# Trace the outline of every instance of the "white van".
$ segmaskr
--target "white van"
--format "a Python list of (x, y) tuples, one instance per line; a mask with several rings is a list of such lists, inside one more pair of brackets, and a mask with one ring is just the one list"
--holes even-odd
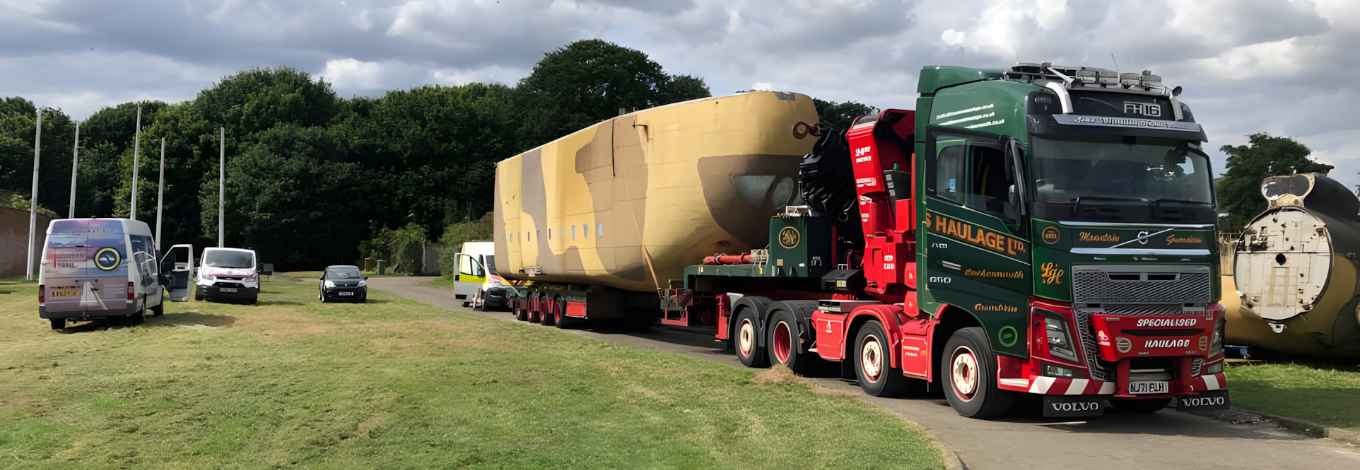
[(138, 324), (149, 310), (155, 316), (163, 315), (165, 295), (162, 287), (171, 280), (161, 276), (157, 253), (150, 229), (146, 223), (129, 219), (59, 219), (51, 221), (48, 228), (39, 270), (39, 317), (50, 321), (52, 329), (64, 329), (69, 320), (89, 320), (105, 318), (119, 318)]
[(490, 241), (473, 241), (463, 243), (460, 251), (455, 254), (455, 271), (454, 296), (456, 300), (461, 300), (464, 307), (470, 306), (478, 310), (496, 310), (509, 308), (508, 297), (516, 290), (505, 279), (497, 274), (495, 266), (494, 243)]
[(260, 288), (260, 271), (255, 251), (247, 249), (229, 248), (206, 248), (202, 254), (196, 279), (195, 300), (238, 300), (253, 304), (257, 302)]

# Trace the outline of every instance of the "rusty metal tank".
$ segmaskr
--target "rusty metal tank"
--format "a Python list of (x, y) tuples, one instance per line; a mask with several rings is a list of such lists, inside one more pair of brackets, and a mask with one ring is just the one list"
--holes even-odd
[(1360, 200), (1342, 184), (1321, 174), (1299, 174), (1266, 178), (1262, 184), (1262, 193), (1269, 202), (1268, 209), (1249, 222), (1235, 247), (1233, 274), (1239, 309), (1229, 309), (1227, 337), (1229, 343), (1242, 344), (1289, 354), (1319, 357), (1360, 357), (1360, 310), (1356, 307), (1360, 296), (1357, 287), (1357, 258), (1360, 250)]
[(812, 133), (819, 120), (811, 99), (802, 94), (763, 91), (694, 100), (633, 112), (604, 121), (497, 163), (494, 202), (494, 235), (498, 272), (508, 278), (608, 286), (627, 291), (654, 292), (682, 274), (684, 267), (715, 253), (736, 253), (766, 245), (769, 217), (797, 197), (797, 171), (802, 156), (809, 152), (817, 139)]

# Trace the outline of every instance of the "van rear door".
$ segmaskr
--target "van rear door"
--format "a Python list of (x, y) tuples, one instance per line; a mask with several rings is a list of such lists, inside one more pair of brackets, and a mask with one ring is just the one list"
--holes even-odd
[(125, 308), (128, 285), (127, 244), (121, 220), (71, 219), (53, 221), (44, 252), (43, 266), (47, 311), (54, 313), (77, 312), (95, 312)]

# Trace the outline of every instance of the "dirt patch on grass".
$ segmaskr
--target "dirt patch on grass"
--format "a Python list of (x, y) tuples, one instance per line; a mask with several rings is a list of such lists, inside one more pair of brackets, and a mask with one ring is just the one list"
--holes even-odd
[(374, 415), (367, 418), (356, 425), (355, 435), (364, 438), (371, 438), (372, 431), (381, 427), (386, 423), (386, 415)]
[(792, 384), (803, 383), (801, 379), (794, 374), (787, 367), (779, 366), (774, 366), (755, 374), (754, 381), (760, 384)]
[(330, 334), (340, 328), (334, 321), (319, 321), (315, 315), (306, 315), (280, 309), (273, 310), (253, 315), (244, 315), (237, 318), (234, 326), (243, 330), (261, 333), (263, 336), (279, 338), (303, 337)]

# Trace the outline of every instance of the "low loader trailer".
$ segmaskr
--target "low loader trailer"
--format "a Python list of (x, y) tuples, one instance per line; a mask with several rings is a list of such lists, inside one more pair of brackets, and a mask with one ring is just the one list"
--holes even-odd
[(1147, 413), (1169, 406), (1216, 410), (1229, 406), (1223, 370), (1224, 313), (1220, 299), (1212, 172), (1201, 144), (1206, 137), (1187, 106), (1155, 74), (1025, 63), (1003, 70), (928, 65), (921, 71), (915, 110), (890, 109), (859, 118), (844, 132), (819, 127), (807, 96), (762, 92), (685, 102), (614, 118), (501, 163), (497, 172), (496, 257), (507, 261), (500, 274), (521, 284), (510, 307), (520, 319), (567, 327), (589, 320), (711, 328), (715, 339), (750, 367), (784, 366), (801, 374), (830, 361), (871, 395), (888, 397), (939, 388), (959, 415), (981, 418), (1001, 417), (1024, 395), (1041, 400), (1045, 416), (1095, 416), (1111, 407)]

